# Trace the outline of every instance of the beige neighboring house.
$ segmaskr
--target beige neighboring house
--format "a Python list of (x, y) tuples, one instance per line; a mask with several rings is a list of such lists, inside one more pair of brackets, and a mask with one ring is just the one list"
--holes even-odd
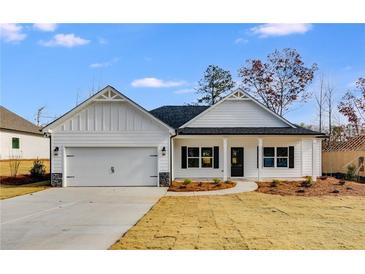
[(27, 120), (12, 112), (0, 105), (0, 160), (6, 160), (15, 157), (19, 157), (22, 159), (49, 159), (50, 154), (49, 150), (50, 146), (49, 138), (46, 138), (40, 130), (40, 128)]

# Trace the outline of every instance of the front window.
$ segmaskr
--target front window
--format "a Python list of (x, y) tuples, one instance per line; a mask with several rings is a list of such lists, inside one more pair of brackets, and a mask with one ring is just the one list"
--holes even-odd
[(288, 147), (277, 147), (276, 150), (276, 157), (277, 167), (288, 167)]
[(201, 150), (201, 156), (202, 154), (201, 161), (201, 167), (206, 168), (211, 168), (213, 165), (213, 149), (210, 147), (202, 147)]
[(264, 167), (274, 167), (275, 163), (275, 148), (273, 147), (264, 147), (264, 157), (263, 159), (264, 163)]
[(13, 137), (12, 140), (12, 149), (19, 149), (20, 147), (20, 142), (19, 138)]
[(191, 168), (199, 168), (199, 160), (200, 156), (199, 149), (198, 147), (189, 147), (188, 150), (188, 167)]

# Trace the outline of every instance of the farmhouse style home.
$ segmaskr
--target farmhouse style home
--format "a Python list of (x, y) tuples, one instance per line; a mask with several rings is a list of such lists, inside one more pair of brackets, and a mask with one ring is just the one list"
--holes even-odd
[(7, 160), (17, 158), (24, 160), (32, 160), (37, 158), (42, 159), (49, 159), (50, 152), (49, 139), (44, 137), (41, 131), (41, 128), (2, 106), (0, 106), (0, 160)]
[(212, 106), (165, 106), (148, 111), (122, 94), (111, 86), (107, 86), (91, 97), (50, 124), (42, 130), (51, 137), (51, 161), (52, 185), (60, 186), (168, 186), (172, 180), (181, 178), (219, 178), (223, 180), (244, 178), (258, 180), (266, 178), (296, 178), (304, 176), (321, 176), (321, 134), (295, 125), (271, 111), (239, 88)]

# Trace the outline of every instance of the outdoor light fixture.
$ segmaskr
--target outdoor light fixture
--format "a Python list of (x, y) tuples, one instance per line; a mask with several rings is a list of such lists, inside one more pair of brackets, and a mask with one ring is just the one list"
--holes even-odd
[(162, 156), (165, 156), (166, 154), (166, 148), (164, 146), (162, 149)]
[(54, 156), (57, 156), (59, 151), (59, 147), (57, 146), (56, 146), (53, 151), (54, 152)]

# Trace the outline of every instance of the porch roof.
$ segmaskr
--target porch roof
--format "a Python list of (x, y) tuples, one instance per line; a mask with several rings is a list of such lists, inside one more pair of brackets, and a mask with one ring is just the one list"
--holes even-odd
[(300, 127), (295, 128), (289, 127), (226, 127), (222, 128), (204, 127), (186, 127), (184, 128), (177, 129), (177, 134), (180, 135), (306, 135), (325, 136), (325, 134)]

